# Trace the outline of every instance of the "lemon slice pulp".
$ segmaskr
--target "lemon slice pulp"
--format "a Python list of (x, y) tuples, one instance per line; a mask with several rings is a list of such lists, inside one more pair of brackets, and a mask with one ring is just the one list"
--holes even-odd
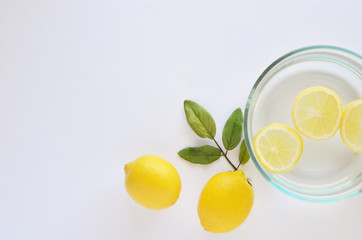
[(351, 102), (351, 103), (347, 106), (343, 114), (341, 122), (340, 134), (343, 141), (348, 147), (354, 151), (358, 152), (362, 152), (362, 99)]
[(339, 128), (343, 110), (341, 100), (337, 94), (328, 88), (318, 86), (316, 87), (308, 88), (297, 95), (293, 104), (292, 111), (292, 119), (297, 130), (306, 137), (316, 140), (323, 140), (328, 139), (335, 135)]
[(295, 130), (290, 127), (283, 124), (274, 123), (264, 128), (257, 133), (254, 138), (254, 149), (257, 156), (261, 164), (267, 169), (272, 172), (277, 173), (283, 173), (288, 171), (295, 167), (301, 157), (303, 149), (303, 142), (301, 136)]

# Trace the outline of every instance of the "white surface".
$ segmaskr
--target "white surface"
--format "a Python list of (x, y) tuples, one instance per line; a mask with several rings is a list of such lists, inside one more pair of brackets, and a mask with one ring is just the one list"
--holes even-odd
[[(125, 1), (72, 1), (30, 1), (0, 0), (0, 240), (22, 239), (40, 240), (47, 239), (124, 240), (135, 239), (360, 239), (362, 218), (361, 194), (345, 201), (328, 204), (318, 204), (299, 201), (281, 193), (263, 179), (251, 162), (243, 169), (252, 180), (255, 192), (255, 203), (250, 216), (241, 227), (227, 234), (210, 234), (200, 226), (196, 210), (199, 194), (206, 181), (218, 172), (232, 170), (223, 158), (209, 166), (191, 165), (176, 155), (181, 148), (208, 142), (198, 138), (187, 125), (183, 110), (183, 99), (192, 99), (204, 105), (213, 115), (217, 123), (217, 138), (220, 139), (221, 130), (229, 114), (238, 106), (244, 108), (249, 91), (259, 75), (271, 62), (286, 52), (306, 45), (321, 44), (337, 45), (362, 53), (361, 1)], [(160, 211), (152, 211), (139, 206), (127, 194), (123, 184), (124, 178), (123, 165), (143, 154), (156, 154), (169, 160), (178, 170), (182, 180), (182, 191), (178, 202), (171, 208)], [(237, 152), (232, 152), (231, 157), (236, 161)]]

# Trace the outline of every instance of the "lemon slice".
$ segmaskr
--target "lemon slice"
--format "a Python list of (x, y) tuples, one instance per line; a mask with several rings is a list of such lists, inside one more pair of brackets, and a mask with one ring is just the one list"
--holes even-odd
[(277, 173), (283, 173), (288, 171), (292, 169), (298, 162), (301, 157), (303, 149), (303, 142), (301, 136), (295, 130), (290, 127), (283, 124), (274, 123), (264, 128), (258, 132), (254, 138), (254, 149), (257, 156), (262, 165), (267, 169), (272, 172)]
[(339, 128), (343, 111), (343, 107), (339, 96), (334, 92), (327, 88), (318, 86), (316, 87), (308, 88), (297, 95), (293, 104), (292, 111), (292, 119), (297, 130), (306, 137), (316, 140), (323, 140), (328, 139), (335, 135)]
[(357, 100), (350, 103), (346, 108), (343, 114), (341, 122), (341, 127), (340, 131), (341, 137), (344, 142), (348, 147), (354, 151), (358, 152), (362, 152), (362, 98), (361, 100)]

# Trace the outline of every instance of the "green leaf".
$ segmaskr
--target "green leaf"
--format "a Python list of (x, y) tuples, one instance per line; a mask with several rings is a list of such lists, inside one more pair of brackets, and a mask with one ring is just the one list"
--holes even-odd
[(241, 139), (242, 132), (243, 116), (242, 112), (240, 108), (237, 108), (231, 115), (227, 121), (225, 125), (223, 130), (222, 139), (224, 147), (228, 150), (232, 150), (233, 149), (240, 143)]
[(240, 163), (243, 165), (247, 163), (249, 161), (250, 157), (250, 156), (247, 150), (245, 140), (243, 140), (240, 147), (239, 158)]
[(221, 154), (221, 152), (219, 149), (209, 145), (203, 145), (205, 146), (195, 147), (189, 147), (182, 150), (178, 152), (178, 155), (182, 158), (192, 163), (201, 164), (207, 164), (211, 163), (220, 158)]
[(185, 100), (184, 103), (184, 108), (188, 124), (189, 124), (196, 134), (202, 138), (208, 138), (213, 139), (215, 138), (216, 130), (216, 126), (214, 121), (212, 117), (205, 108), (195, 102), (189, 100)]

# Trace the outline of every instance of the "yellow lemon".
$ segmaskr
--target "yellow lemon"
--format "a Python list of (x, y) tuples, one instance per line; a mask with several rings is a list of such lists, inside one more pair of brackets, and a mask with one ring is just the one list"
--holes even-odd
[(343, 114), (341, 123), (340, 132), (341, 137), (344, 142), (348, 147), (354, 151), (358, 152), (362, 152), (362, 99), (351, 102), (352, 103), (348, 104)]
[(205, 230), (215, 233), (222, 233), (230, 231), (238, 227), (246, 219), (250, 212), (253, 204), (254, 196), (253, 190), (251, 186), (248, 182), (242, 170), (239, 170), (231, 172), (222, 172), (216, 175), (209, 180), (203, 189), (200, 196), (198, 206), (198, 213), (201, 224)]
[(126, 164), (124, 168), (125, 174), (125, 184), (128, 194), (139, 204), (147, 208), (157, 210), (166, 208), (172, 206), (178, 199), (181, 189), (181, 181), (177, 170), (166, 160), (160, 157), (152, 155), (144, 155), (132, 162)]
[(305, 90), (298, 94), (293, 104), (292, 111), (292, 119), (297, 130), (306, 137), (316, 140), (323, 140), (328, 139), (335, 135), (339, 128), (343, 110), (341, 100), (337, 94), (328, 88), (317, 86)]
[(255, 136), (253, 142), (255, 152), (261, 164), (270, 171), (276, 173), (283, 173), (288, 171), (295, 167), (301, 157), (303, 149), (303, 142), (301, 136), (293, 129), (288, 126), (281, 124), (276, 123), (268, 126), (259, 131)]

